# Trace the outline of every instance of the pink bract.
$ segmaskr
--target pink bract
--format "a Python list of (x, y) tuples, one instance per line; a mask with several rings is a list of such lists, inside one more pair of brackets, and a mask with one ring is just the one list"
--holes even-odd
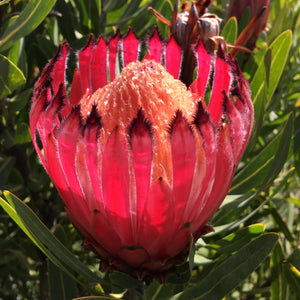
[[(131, 29), (123, 36), (119, 33), (107, 40), (101, 37), (97, 41), (91, 38), (83, 49), (77, 52), (78, 68), (75, 72), (69, 95), (67, 94), (66, 69), (70, 49), (67, 43), (62, 44), (35, 84), (32, 107), (30, 113), (30, 129), (34, 145), (44, 167), (61, 195), (70, 218), (86, 237), (85, 245), (97, 252), (101, 260), (101, 270), (115, 269), (129, 273), (143, 279), (155, 277), (161, 281), (188, 253), (191, 237), (195, 240), (212, 229), (207, 223), (223, 201), (230, 187), (235, 169), (249, 138), (253, 122), (253, 110), (248, 84), (235, 62), (221, 47), (216, 51), (209, 53), (201, 41), (193, 48), (197, 62), (197, 75), (195, 80), (188, 88), (180, 79), (183, 58), (181, 49), (173, 36), (163, 42), (156, 29), (146, 41), (147, 53), (142, 62), (138, 61), (142, 44)], [(121, 74), (116, 76), (115, 71), (119, 56), (123, 67)], [(207, 106), (204, 100), (208, 86), (211, 86), (210, 98)], [(41, 142), (42, 149), (38, 146), (37, 133)]]

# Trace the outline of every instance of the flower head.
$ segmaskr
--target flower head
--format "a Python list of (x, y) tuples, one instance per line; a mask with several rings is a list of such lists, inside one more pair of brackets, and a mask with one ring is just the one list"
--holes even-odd
[[(62, 44), (54, 57), (45, 68), (34, 89), (33, 102), (30, 114), (30, 127), (34, 145), (43, 165), (58, 189), (70, 218), (86, 237), (85, 245), (97, 252), (101, 259), (101, 269), (118, 269), (145, 279), (155, 276), (160, 279), (187, 255), (191, 237), (195, 239), (212, 230), (208, 222), (223, 200), (230, 186), (235, 169), (249, 137), (253, 121), (253, 111), (248, 84), (235, 62), (221, 47), (215, 52), (208, 52), (200, 39), (193, 49), (198, 71), (195, 81), (189, 86), (179, 80), (184, 61), (182, 48), (173, 36), (166, 41), (162, 41), (156, 29), (146, 42), (147, 54), (140, 63), (138, 58), (141, 42), (131, 29), (123, 36), (119, 33), (107, 40), (102, 37), (97, 40), (90, 38), (86, 46), (77, 52), (78, 68), (74, 74), (69, 97), (66, 89), (65, 75), (68, 55), (71, 51), (67, 43)], [(120, 53), (123, 70), (117, 77), (114, 70)], [(207, 106), (204, 98), (206, 91), (210, 95)], [(43, 151), (38, 147), (37, 132), (40, 138)], [(191, 65), (190, 72), (195, 73)]]

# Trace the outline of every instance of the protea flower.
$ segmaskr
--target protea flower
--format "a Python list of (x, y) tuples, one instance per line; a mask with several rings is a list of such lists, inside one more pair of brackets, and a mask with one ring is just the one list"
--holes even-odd
[[(101, 260), (101, 270), (115, 269), (132, 274), (142, 279), (155, 277), (160, 280), (187, 256), (192, 236), (195, 241), (202, 235), (212, 230), (208, 222), (223, 200), (230, 187), (234, 172), (249, 137), (253, 121), (253, 110), (248, 84), (234, 60), (221, 47), (216, 51), (208, 52), (200, 39), (193, 48), (197, 63), (197, 75), (193, 83), (189, 86), (179, 80), (182, 68), (183, 52), (173, 36), (163, 42), (156, 29), (146, 40), (147, 53), (142, 62), (138, 61), (141, 43), (131, 28), (124, 37), (119, 33), (107, 40), (101, 37), (97, 40), (91, 37), (85, 47), (77, 52), (78, 68), (74, 74), (71, 89), (68, 96), (65, 75), (68, 56), (71, 51), (67, 43), (62, 44), (35, 84), (32, 107), (30, 113), (30, 128), (35, 148), (44, 167), (54, 183), (64, 201), (66, 210), (71, 219), (85, 236), (85, 245), (97, 252)], [(117, 77), (115, 71), (119, 53), (123, 70)], [(37, 132), (40, 138), (41, 150), (36, 136)]]

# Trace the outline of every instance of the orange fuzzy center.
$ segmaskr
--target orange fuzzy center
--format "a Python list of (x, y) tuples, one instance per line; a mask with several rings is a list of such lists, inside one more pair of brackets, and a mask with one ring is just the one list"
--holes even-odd
[(153, 177), (157, 178), (161, 176), (169, 181), (172, 173), (170, 154), (170, 147), (168, 127), (177, 110), (181, 110), (186, 118), (191, 121), (196, 109), (196, 100), (193, 95), (180, 80), (176, 80), (167, 72), (163, 66), (153, 61), (144, 60), (143, 62), (133, 62), (126, 66), (115, 80), (104, 87), (97, 90), (91, 97), (81, 99), (81, 106), (83, 117), (87, 117), (91, 110), (92, 105), (96, 104), (103, 126), (101, 134), (101, 140), (105, 144), (108, 137), (117, 126), (122, 131), (124, 135), (128, 135), (128, 129), (133, 119), (137, 117), (138, 110), (142, 108), (146, 118), (151, 122), (152, 126), (154, 145), (154, 162)]

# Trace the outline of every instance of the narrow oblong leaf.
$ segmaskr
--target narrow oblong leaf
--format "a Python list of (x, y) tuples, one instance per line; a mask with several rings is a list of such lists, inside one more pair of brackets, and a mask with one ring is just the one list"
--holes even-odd
[(231, 223), (237, 220), (249, 206), (251, 202), (256, 195), (257, 194), (253, 193), (248, 195), (243, 195), (230, 201), (226, 199), (210, 221), (210, 222), (213, 227)]
[(72, 278), (72, 274), (65, 267), (47, 248), (39, 239), (39, 238), (32, 233), (25, 225), (23, 221), (16, 212), (12, 206), (3, 199), (0, 196), (0, 204), (5, 211), (32, 241), (55, 265), (59, 266), (61, 270), (62, 270), (67, 274), (69, 274)]
[(0, 186), (3, 186), (6, 182), (8, 178), (16, 163), (16, 158), (12, 156), (5, 156), (4, 154), (0, 153)]
[(283, 251), (282, 247), (280, 243), (277, 243), (272, 252), (270, 266), (271, 264), (271, 300), (277, 300), (286, 299), (287, 282), (285, 277), (283, 273), (283, 270), (282, 263), (284, 259)]
[(280, 216), (278, 212), (275, 208), (271, 208), (271, 214), (278, 226), (280, 230), (281, 231), (282, 231), (286, 239), (292, 243), (294, 240), (293, 236), (287, 225), (283, 220), (281, 216)]
[[(272, 43), (269, 48), (266, 54), (267, 55), (266, 59), (262, 61), (257, 70), (250, 84), (251, 86), (255, 115), (255, 120), (257, 120), (262, 108), (267, 107), (274, 93), (279, 81), (289, 53), (290, 48), (292, 44), (292, 34), (290, 30), (287, 30), (279, 35)], [(268, 73), (269, 73), (267, 93), (266, 98), (264, 94), (267, 82), (266, 77), (266, 62), (269, 62), (271, 54), (272, 56), (271, 65), (267, 65)]]
[(240, 230), (236, 232), (230, 234), (220, 240), (217, 241), (213, 243), (208, 244), (204, 247), (213, 249), (220, 253), (229, 254), (239, 250), (240, 249), (247, 244), (252, 240), (256, 238), (264, 232), (265, 226), (266, 225), (260, 224), (254, 224)]
[[(69, 276), (65, 273), (58, 267), (49, 260), (48, 261), (48, 273), (49, 289), (51, 300), (63, 299), (68, 300), (73, 298), (78, 297), (78, 292), (76, 282), (73, 278)], [(54, 235), (64, 244), (67, 242), (65, 232), (62, 226), (58, 225), (55, 229)]]
[(124, 273), (119, 272), (115, 271), (110, 274), (110, 279), (111, 283), (119, 287), (126, 288), (132, 288), (136, 287), (139, 283), (139, 281), (135, 278), (131, 277), (131, 276)]
[(9, 25), (3, 33), (0, 38), (0, 51), (3, 51), (11, 47), (15, 41), (27, 35), (35, 29), (44, 19), (48, 14), (54, 5), (57, 0), (46, 0), (48, 1), (40, 0), (30, 0), (27, 4), (23, 11), (22, 11), (20, 15), (13, 23)]
[(22, 71), (11, 61), (6, 57), (0, 54), (0, 99), (11, 94), (11, 93), (26, 82), (26, 79)]
[(289, 285), (294, 293), (295, 295), (299, 296), (300, 292), (300, 270), (298, 270), (295, 266), (290, 263), (285, 263), (283, 266), (284, 269), (284, 273), (288, 281)]
[(202, 300), (221, 299), (224, 297), (233, 289), (250, 275), (263, 261), (269, 254), (277, 242), (279, 237), (276, 233), (267, 233), (260, 236), (246, 245), (235, 254), (231, 256), (215, 268), (198, 283), (194, 286), (186, 289), (181, 293), (171, 298), (173, 300), (196, 300), (200, 299)]
[[(101, 278), (100, 278), (93, 273), (70, 252), (49, 230), (39, 219), (33, 211), (23, 202), (15, 196), (7, 191), (3, 191), (4, 195), (8, 201), (11, 206), (10, 207), (14, 210), (17, 215), (17, 223), (24, 231), (24, 226), (27, 234), (29, 231), (29, 235), (33, 241), (37, 244), (40, 249), (44, 247), (44, 248), (48, 250), (46, 254), (44, 250), (43, 252), (48, 256), (49, 252), (52, 257), (48, 257), (53, 261), (54, 256), (54, 263), (57, 264), (56, 261), (60, 262), (60, 266), (66, 266), (81, 275), (88, 280), (94, 282), (101, 282)], [(66, 272), (71, 276), (70, 272)], [(4, 204), (0, 202), (1, 205)]]
[(7, 3), (11, 0), (1, 0), (0, 2), (0, 6), (5, 4), (6, 3)]
[(230, 191), (230, 193), (235, 194), (239, 194), (244, 193), (254, 188), (258, 188), (267, 184), (271, 183), (276, 176), (277, 176), (285, 162), (286, 158), (288, 154), (289, 148), (293, 125), (293, 119), (292, 115), (291, 115), (277, 136), (255, 157), (234, 177)]
[(300, 248), (296, 248), (293, 253), (292, 253), (288, 259), (289, 262), (293, 264), (296, 268), (300, 270)]
[(268, 174), (264, 183), (266, 185), (267, 185), (273, 182), (273, 181), (277, 176), (283, 167), (285, 163), (289, 153), (290, 145), (292, 139), (293, 129), (294, 119), (294, 115), (292, 114), (291, 113), (288, 119), (285, 124), (283, 134), (282, 132), (282, 137), (279, 144), (273, 161)]

